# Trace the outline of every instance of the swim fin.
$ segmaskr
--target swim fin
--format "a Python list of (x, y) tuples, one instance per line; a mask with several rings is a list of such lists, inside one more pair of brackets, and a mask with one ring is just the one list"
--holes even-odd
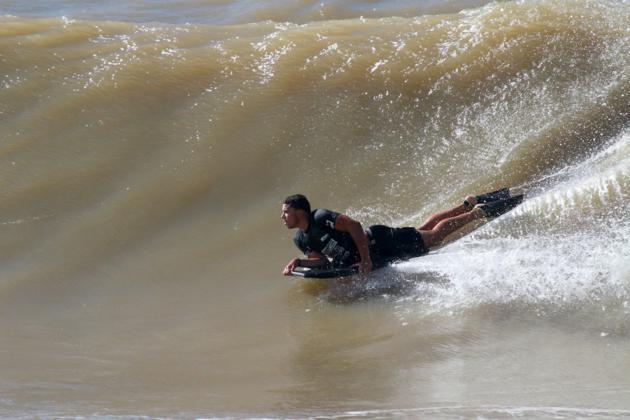
[[(509, 188), (501, 188), (501, 189), (483, 194), (475, 196), (477, 204), (482, 204), (510, 198), (511, 197)], [(471, 209), (475, 206), (467, 200), (465, 200), (464, 205), (469, 209)]]
[(491, 192), (479, 195), (476, 196), (477, 204), (480, 204), (492, 202), (509, 198), (511, 197), (509, 188), (503, 188), (496, 191)]
[(494, 218), (499, 216), (511, 210), (523, 202), (524, 195), (522, 194), (507, 198), (483, 204), (479, 204), (478, 206), (487, 218)]

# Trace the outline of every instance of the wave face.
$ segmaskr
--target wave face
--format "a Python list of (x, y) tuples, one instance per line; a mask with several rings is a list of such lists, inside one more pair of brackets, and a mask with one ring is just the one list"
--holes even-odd
[[(232, 11), (244, 2), (191, 2), (170, 19), (166, 2), (149, 11), (131, 2), (116, 10), (106, 2), (98, 9), (67, 4), (69, 17), (48, 17), (61, 2), (41, 4), (27, 13), (14, 3), (0, 19), (0, 171), (3, 184), (0, 193), (0, 323), (7, 350), (1, 355), (0, 412), (9, 415), (176, 416), (225, 415), (314, 416), (370, 413), (431, 412), (443, 417), (495, 412), (568, 413), (569, 417), (606, 412), (613, 417), (627, 412), (628, 370), (620, 365), (629, 344), (630, 282), (630, 9), (626, 1), (527, 1), (510, 2), (397, 4), (348, 2), (249, 5), (242, 15)], [(516, 210), (428, 256), (402, 263), (359, 284), (283, 283), (280, 269), (296, 252), (279, 219), (280, 200), (293, 192), (307, 193), (313, 205), (347, 213), (365, 224), (417, 225), (429, 214), (453, 205), (466, 195), (508, 185), (527, 188), (529, 198)], [(530, 366), (539, 363), (554, 377), (530, 374)], [(528, 392), (544, 382), (548, 395)], [(585, 362), (588, 372), (575, 372)]]

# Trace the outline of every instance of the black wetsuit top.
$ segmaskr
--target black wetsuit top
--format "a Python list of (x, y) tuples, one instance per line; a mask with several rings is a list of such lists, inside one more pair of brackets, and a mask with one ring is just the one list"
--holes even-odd
[[(357, 263), (361, 260), (358, 250), (350, 234), (335, 229), (335, 223), (339, 213), (324, 209), (316, 209), (310, 214), (308, 230), (304, 231), (298, 230), (294, 238), (295, 245), (307, 256), (311, 252), (318, 252), (331, 260), (334, 267), (346, 267)], [(392, 228), (384, 225), (375, 225), (369, 227), (366, 232), (369, 240), (369, 250), (374, 268), (382, 267), (395, 261), (403, 260), (423, 255), (430, 251), (424, 244), (421, 234), (413, 227)]]
[(315, 209), (311, 214), (309, 220), (309, 225), (306, 231), (298, 230), (294, 238), (294, 243), (307, 257), (310, 252), (317, 252), (327, 257), (331, 260), (333, 265), (338, 267), (349, 266), (360, 261), (360, 257), (354, 241), (349, 233), (340, 231), (335, 229), (335, 221), (340, 214), (326, 209)]

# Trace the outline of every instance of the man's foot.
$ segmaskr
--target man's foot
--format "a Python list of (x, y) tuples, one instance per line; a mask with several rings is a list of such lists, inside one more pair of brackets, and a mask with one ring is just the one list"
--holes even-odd
[(475, 196), (467, 196), (464, 201), (463, 203), (465, 207), (467, 210), (471, 210), (476, 206), (477, 202), (477, 200)]
[(475, 196), (467, 196), (464, 201), (465, 207), (470, 210), (478, 204), (488, 203), (509, 198), (510, 198), (510, 188), (503, 188), (498, 190), (491, 192)]
[(475, 210), (479, 209), (485, 217), (490, 218), (497, 217), (509, 211), (515, 207), (522, 203), (524, 197), (522, 194), (488, 203), (478, 204), (475, 206)]

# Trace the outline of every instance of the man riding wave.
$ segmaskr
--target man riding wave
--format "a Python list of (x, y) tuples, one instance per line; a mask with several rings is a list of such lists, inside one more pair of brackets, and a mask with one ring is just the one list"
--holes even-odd
[(373, 225), (364, 230), (361, 223), (346, 215), (325, 209), (316, 209), (312, 211), (308, 199), (302, 194), (291, 195), (284, 200), (282, 207), (282, 220), (288, 229), (298, 229), (294, 238), (294, 244), (306, 255), (305, 259), (293, 258), (284, 269), (283, 275), (291, 275), (296, 267), (318, 268), (323, 267), (345, 267), (358, 266), (360, 273), (367, 274), (373, 269), (385, 266), (393, 262), (421, 256), (441, 245), (447, 236), (469, 223), (475, 220), (500, 214), (513, 206), (507, 201), (515, 199), (520, 203), (522, 196), (511, 196), (508, 187), (493, 192), (476, 196), (468, 196), (461, 205), (432, 215), (419, 227), (404, 227), (396, 228), (383, 225)]

